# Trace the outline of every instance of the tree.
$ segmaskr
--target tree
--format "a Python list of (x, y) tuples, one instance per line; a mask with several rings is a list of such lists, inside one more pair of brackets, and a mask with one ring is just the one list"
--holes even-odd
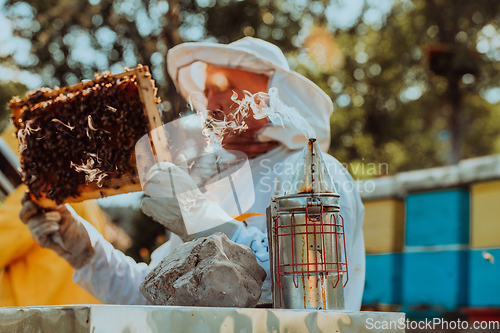
[(23, 84), (16, 82), (0, 81), (0, 134), (6, 127), (10, 118), (10, 114), (11, 112), (9, 106), (8, 108), (8, 103), (13, 96), (19, 95), (23, 95), (27, 90), (27, 89)]
[(108, 70), (119, 72), (126, 66), (135, 66), (139, 63), (150, 66), (164, 102), (163, 108), (170, 112), (173, 103), (179, 109), (178, 97), (166, 71), (165, 57), (168, 50), (179, 43), (187, 41), (211, 41), (228, 43), (246, 36), (256, 36), (270, 41), (278, 45), (286, 52), (294, 50), (301, 45), (296, 37), (308, 25), (310, 20), (326, 20), (322, 10), (325, 6), (321, 2), (308, 0), (303, 2), (291, 3), (287, 1), (249, 0), (240, 1), (232, 0), (162, 0), (158, 1), (138, 0), (93, 0), (76, 2), (67, 0), (30, 0), (22, 1), (8, 0), (4, 6), (7, 16), (12, 20), (16, 42), (31, 50), (29, 56), (17, 56), (16, 47), (2, 59), (15, 61), (20, 68), (41, 74), (44, 86), (57, 86), (74, 84), (83, 79), (92, 79), (94, 72)]
[(353, 162), (350, 171), (360, 176), (375, 176), (380, 169), (370, 174), (366, 167), (364, 175), (357, 163), (388, 163), (389, 173), (456, 163), (462, 157), (467, 158), (500, 152), (498, 145), (500, 113), (498, 106), (487, 102), (483, 97), (498, 84), (498, 67), (495, 63), (499, 51), (488, 47), (495, 44), (490, 40), (498, 35), (495, 27), (499, 23), (497, 15), (499, 3), (488, 1), (416, 1), (398, 1), (382, 26), (380, 20), (373, 22), (365, 14), (362, 21), (349, 31), (340, 31), (330, 40), (338, 45), (345, 57), (345, 66), (341, 69), (324, 69), (321, 63), (310, 61), (312, 55), (305, 50), (293, 52), (297, 70), (308, 76), (330, 93), (335, 102), (336, 110), (332, 118), (332, 145), (330, 152), (340, 160)]
[[(168, 49), (181, 41), (177, 31), (178, 11), (176, 1), (171, 1), (171, 7), (167, 1), (154, 2), (93, 0), (89, 1), (47, 0), (33, 0), (24, 2), (14, 1), (7, 1), (5, 5), (7, 14), (13, 23), (14, 34), (19, 41), (30, 44), (30, 56), (20, 59), (13, 58), (19, 68), (41, 75), (44, 85), (53, 86), (70, 85), (79, 82), (83, 79), (92, 79), (95, 72), (109, 70), (113, 72), (122, 72), (124, 67), (132, 67), (140, 63), (150, 66), (158, 85), (163, 88), (160, 93), (165, 102), (174, 100), (176, 95), (171, 82), (165, 72), (164, 58)], [(169, 111), (171, 106), (168, 102), (162, 105)], [(13, 60), (11, 56), (4, 60)]]
[(495, 1), (437, 0), (290, 1), (280, 0), (179, 0), (157, 1), (135, 0), (94, 0), (79, 2), (64, 0), (28, 0), (24, 2), (9, 0), (6, 4), (7, 13), (13, 21), (16, 36), (30, 42), (31, 56), (18, 59), (13, 55), (9, 56), (20, 67), (42, 75), (45, 85), (64, 85), (91, 78), (94, 72), (109, 69), (116, 72), (140, 62), (151, 67), (163, 101), (162, 107), (166, 112), (165, 120), (173, 119), (186, 103), (178, 97), (166, 72), (165, 55), (170, 48), (183, 41), (210, 41), (228, 43), (246, 35), (259, 37), (277, 44), (286, 54), (292, 68), (310, 78), (333, 98), (336, 110), (332, 118), (332, 143), (330, 152), (340, 160), (352, 164), (350, 171), (361, 177), (377, 175), (357, 167), (362, 163), (388, 164), (389, 173), (456, 163), (459, 159), (498, 152), (498, 107), (488, 102), (500, 95), (500, 87), (496, 91), (500, 53), (497, 43), (500, 20), (496, 15), (500, 6)]

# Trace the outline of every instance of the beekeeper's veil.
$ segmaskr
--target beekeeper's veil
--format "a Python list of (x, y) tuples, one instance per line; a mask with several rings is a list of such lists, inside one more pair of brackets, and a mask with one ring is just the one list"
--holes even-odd
[[(311, 81), (299, 74), (291, 71), (284, 55), (278, 47), (270, 43), (256, 38), (247, 37), (227, 45), (223, 45), (211, 43), (184, 43), (173, 48), (168, 52), (167, 59), (168, 72), (184, 98), (189, 101), (191, 94), (197, 91), (198, 100), (206, 105), (206, 99), (203, 94), (206, 76), (206, 64), (220, 67), (233, 68), (268, 75), (270, 79), (268, 89), (277, 88), (279, 96), (287, 106), (294, 107), (309, 125), (315, 130), (317, 139), (323, 151), (328, 150), (330, 143), (330, 128), (329, 119), (333, 109), (332, 101), (320, 88)], [(279, 141), (290, 149), (302, 149), (306, 143), (306, 138), (299, 128), (292, 125), (271, 124), (271, 126), (264, 127), (257, 135), (258, 141)]]

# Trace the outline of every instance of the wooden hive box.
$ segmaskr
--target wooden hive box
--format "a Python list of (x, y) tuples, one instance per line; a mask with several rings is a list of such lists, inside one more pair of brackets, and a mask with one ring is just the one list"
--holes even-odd
[[(142, 148), (145, 156), (155, 160), (141, 161), (144, 169), (158, 161), (171, 161), (166, 138), (157, 106), (156, 89), (147, 66), (140, 66), (116, 75), (108, 73), (96, 75), (96, 79), (54, 90), (43, 88), (31, 93), (24, 99), (14, 98), (10, 103), (13, 121), (18, 130), (17, 134), (20, 145), (21, 161), (21, 173), (33, 199), (42, 207), (49, 207), (57, 204), (80, 201), (142, 190), (137, 167), (136, 156)], [(148, 145), (135, 146), (143, 135), (149, 135)]]

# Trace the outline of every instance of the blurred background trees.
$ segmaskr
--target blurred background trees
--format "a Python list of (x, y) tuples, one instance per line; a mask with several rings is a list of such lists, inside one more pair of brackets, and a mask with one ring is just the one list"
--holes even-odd
[(500, 111), (497, 105), (498, 66), (499, 54), (493, 41), (497, 35), (498, 15), (498, 3), (489, 1), (422, 1), (396, 2), (387, 18), (372, 21), (371, 17), (377, 17), (368, 10), (363, 16), (363, 21), (352, 30), (338, 32), (334, 39), (341, 49), (345, 57), (345, 65), (342, 69), (328, 73), (320, 73), (321, 80), (327, 83), (338, 108), (332, 118), (332, 153), (341, 160), (365, 162), (388, 163), (390, 172), (409, 170), (456, 163), (462, 158), (467, 158), (499, 152), (499, 131)]
[(497, 76), (500, 58), (499, 5), (496, 1), (436, 0), (338, 0), (324, 1), (298, 0), (292, 1), (244, 0), (173, 0), (163, 1), (127, 0), (94, 0), (77, 2), (66, 0), (7, 0), (2, 9), (10, 23), (13, 36), (3, 41), (0, 53), (2, 63), (37, 74), (39, 85), (62, 86), (92, 78), (94, 72), (108, 70), (119, 72), (138, 63), (149, 65), (158, 86), (166, 121), (173, 118), (185, 107), (176, 93), (166, 71), (165, 58), (168, 49), (183, 41), (206, 41), (228, 43), (244, 36), (255, 36), (277, 44), (286, 54), (293, 69), (312, 79), (334, 99), (336, 109), (332, 119), (332, 145), (329, 153), (352, 166), (350, 171), (361, 177), (372, 176), (356, 167), (357, 163), (386, 163), (390, 173), (414, 169), (457, 163), (460, 159), (500, 152), (498, 102), (500, 98)]
[[(140, 63), (150, 66), (163, 101), (161, 105), (165, 120), (172, 119), (185, 109), (185, 102), (178, 97), (166, 70), (165, 58), (168, 50), (181, 42), (196, 41), (228, 43), (245, 36), (259, 37), (278, 45), (285, 53), (292, 68), (317, 83), (334, 101), (335, 111), (331, 119), (332, 137), (330, 153), (348, 166), (356, 179), (388, 173), (453, 164), (462, 159), (500, 152), (500, 81), (500, 2), (488, 0), (247, 0), (97, 0), (81, 1), (59, 0), (3, 0), (0, 34), (0, 73), (24, 73), (25, 79), (21, 81), (30, 88), (41, 86), (62, 86), (93, 78), (94, 72), (108, 70), (116, 73)], [(3, 82), (0, 86), (0, 101), (4, 106), (8, 96), (22, 92), (22, 86)], [(387, 165), (375, 171), (359, 167), (363, 162)], [(2, 107), (3, 118), (7, 111)]]
[(10, 119), (10, 109), (7, 105), (10, 100), (13, 96), (19, 96), (24, 95), (27, 91), (26, 86), (21, 83), (17, 82), (10, 82), (0, 81), (0, 133), (6, 128)]

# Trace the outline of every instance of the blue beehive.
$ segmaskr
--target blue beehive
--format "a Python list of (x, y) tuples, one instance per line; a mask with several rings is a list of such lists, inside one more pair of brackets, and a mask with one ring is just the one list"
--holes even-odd
[(469, 191), (461, 189), (450, 190), (420, 193), (408, 195), (406, 199), (406, 246), (430, 246), (441, 245), (468, 244), (469, 240)]
[[(493, 249), (491, 250), (485, 250), (485, 256), (483, 256), (483, 251), (481, 250), (469, 251), (470, 260), (469, 293), (469, 305), (473, 307), (496, 307), (500, 306), (500, 249)], [(492, 258), (491, 260), (484, 259), (490, 257), (486, 254), (491, 254)]]
[(412, 252), (403, 254), (402, 275), (403, 280), (402, 285), (402, 303), (405, 308), (414, 309), (422, 305), (444, 310), (455, 310), (461, 306), (466, 305), (466, 301), (467, 293), (466, 289), (467, 283), (467, 251), (434, 251), (432, 252)]
[(363, 304), (379, 303), (386, 304), (400, 304), (401, 268), (401, 254), (393, 254), (388, 254), (366, 255), (366, 270), (365, 287), (363, 295)]

